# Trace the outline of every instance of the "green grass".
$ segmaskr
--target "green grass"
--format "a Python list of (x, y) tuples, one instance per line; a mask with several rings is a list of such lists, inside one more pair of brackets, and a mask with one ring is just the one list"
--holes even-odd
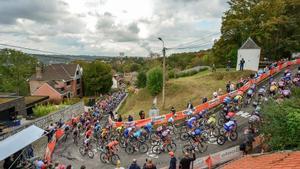
[[(220, 88), (225, 92), (225, 85), (229, 80), (235, 82), (242, 77), (246, 77), (250, 75), (251, 71), (237, 72), (233, 70), (229, 72), (223, 71), (226, 69), (219, 69), (213, 73), (207, 70), (199, 73), (192, 76), (175, 79), (169, 79), (166, 84), (166, 98), (165, 109), (162, 109), (161, 104), (161, 100), (162, 98), (161, 94), (157, 96), (157, 100), (158, 106), (160, 110), (160, 114), (166, 114), (170, 110), (171, 106), (175, 106), (176, 110), (181, 110), (185, 109), (187, 103), (190, 99), (195, 106), (201, 103), (202, 97), (212, 98), (212, 93)], [(130, 114), (137, 118), (138, 118), (138, 113), (140, 110), (144, 110), (148, 116), (148, 112), (151, 107), (154, 97), (152, 97), (146, 89), (142, 89), (136, 94), (130, 93), (128, 97), (124, 103), (119, 110), (119, 113), (126, 117)], [(222, 80), (217, 80), (217, 76), (222, 78)]]

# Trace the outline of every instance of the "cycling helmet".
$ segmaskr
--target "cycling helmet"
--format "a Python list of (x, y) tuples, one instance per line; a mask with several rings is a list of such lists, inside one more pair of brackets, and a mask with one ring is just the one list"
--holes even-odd
[(168, 120), (169, 123), (173, 123), (174, 121), (174, 120), (171, 116)]
[(255, 107), (259, 105), (258, 104), (255, 100), (253, 103), (254, 108)]
[(201, 133), (201, 129), (197, 128), (197, 130), (196, 128), (193, 134), (196, 135), (200, 135)]

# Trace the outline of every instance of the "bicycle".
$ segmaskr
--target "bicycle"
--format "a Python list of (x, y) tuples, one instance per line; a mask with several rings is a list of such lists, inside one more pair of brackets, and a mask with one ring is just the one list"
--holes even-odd
[(203, 153), (207, 151), (208, 146), (204, 140), (200, 138), (197, 137), (193, 138), (195, 136), (190, 136), (189, 140), (188, 141), (189, 143), (183, 146), (182, 151), (185, 155), (185, 153), (189, 153), (189, 154), (193, 151), (197, 151), (201, 153)]
[(138, 151), (138, 152), (142, 153), (146, 153), (147, 152), (149, 148), (148, 145), (143, 142), (140, 141), (135, 138), (131, 139), (130, 139), (126, 146), (125, 151), (129, 154), (133, 154), (133, 153)]
[(121, 159), (120, 158), (117, 154), (113, 153), (112, 155), (109, 155), (107, 151), (103, 149), (99, 150), (101, 151), (100, 156), (100, 160), (104, 163), (106, 163), (108, 160), (111, 164), (116, 165), (117, 165), (117, 161)]
[(84, 145), (83, 145), (79, 147), (79, 151), (82, 156), (85, 156), (87, 154), (90, 159), (93, 159), (94, 157), (94, 153), (90, 144), (88, 147)]
[(168, 143), (164, 146), (162, 145), (166, 144), (160, 139), (161, 140), (157, 140), (156, 144), (152, 147), (152, 151), (153, 153), (158, 155), (159, 154), (162, 152), (167, 150), (169, 153), (170, 151), (175, 152), (177, 148), (177, 147), (176, 143), (172, 140), (168, 141)]

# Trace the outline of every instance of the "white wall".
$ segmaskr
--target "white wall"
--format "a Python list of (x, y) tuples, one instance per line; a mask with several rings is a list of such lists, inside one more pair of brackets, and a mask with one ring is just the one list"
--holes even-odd
[(249, 70), (258, 71), (260, 58), (260, 49), (240, 49), (238, 50), (237, 65), (236, 70), (239, 70), (240, 65), (239, 64), (241, 59), (244, 58), (245, 62), (244, 66), (244, 70)]
[(118, 82), (117, 81), (114, 77), (112, 78), (113, 84), (111, 88), (114, 89), (118, 88)]

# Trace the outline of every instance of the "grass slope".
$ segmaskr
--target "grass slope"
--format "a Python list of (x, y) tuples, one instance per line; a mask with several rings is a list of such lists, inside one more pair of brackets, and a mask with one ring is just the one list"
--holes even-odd
[[(171, 79), (167, 81), (166, 86), (166, 98), (165, 109), (162, 110), (161, 103), (162, 96), (158, 94), (157, 100), (158, 106), (160, 110), (160, 114), (166, 114), (170, 110), (171, 106), (174, 106), (176, 110), (181, 110), (185, 109), (187, 103), (190, 99), (192, 101), (193, 105), (197, 105), (201, 103), (202, 97), (208, 97), (209, 99), (212, 97), (212, 93), (220, 88), (225, 92), (225, 86), (228, 81), (232, 81), (235, 82), (242, 77), (246, 77), (250, 75), (252, 71), (245, 71), (241, 72), (233, 71), (227, 72), (222, 69), (218, 69), (218, 71), (213, 73), (208, 71), (201, 72), (193, 76), (180, 78), (176, 79)], [(122, 114), (123, 118), (127, 117), (128, 114), (134, 115), (135, 119), (139, 118), (138, 112), (143, 109), (148, 117), (148, 112), (153, 102), (154, 97), (150, 95), (147, 89), (142, 89), (136, 94), (130, 94), (119, 110), (119, 113)], [(217, 79), (218, 76), (223, 76), (222, 80)]]

